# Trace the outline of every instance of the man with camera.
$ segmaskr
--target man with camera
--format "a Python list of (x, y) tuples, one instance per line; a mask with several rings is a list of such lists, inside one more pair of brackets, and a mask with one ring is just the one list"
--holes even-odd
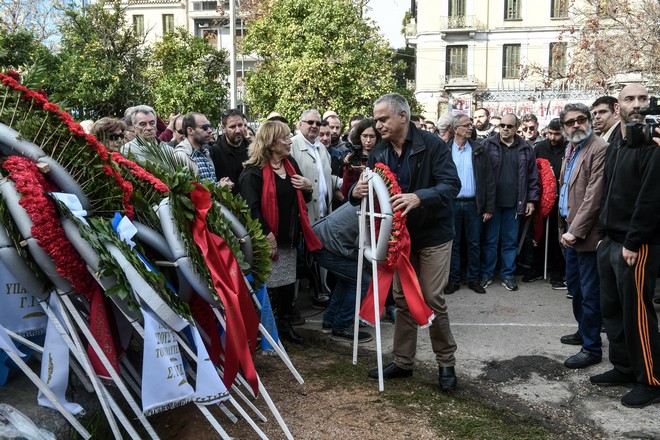
[(630, 84), (623, 88), (618, 96), (622, 133), (611, 142), (606, 154), (604, 194), (599, 222), (600, 241), (597, 248), (598, 266), (601, 290), (601, 311), (610, 346), (609, 357), (614, 369), (590, 378), (592, 384), (604, 386), (633, 385), (633, 389), (622, 397), (621, 402), (625, 406), (637, 408), (660, 402), (660, 339), (657, 316), (652, 301), (657, 273), (660, 266), (660, 158), (657, 137), (656, 124), (645, 124), (645, 114), (660, 113), (659, 108), (649, 108), (648, 90), (640, 84)]

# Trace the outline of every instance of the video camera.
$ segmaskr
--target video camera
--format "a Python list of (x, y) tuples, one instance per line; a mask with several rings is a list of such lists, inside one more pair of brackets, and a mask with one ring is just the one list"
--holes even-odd
[[(652, 138), (660, 138), (660, 136), (654, 131), (660, 125), (657, 119), (647, 118), (644, 123), (640, 122), (627, 123), (626, 126), (627, 139), (626, 144), (630, 147), (648, 145), (652, 143)], [(656, 97), (651, 97), (649, 100), (649, 106), (640, 110), (640, 114), (645, 116), (650, 115), (660, 115), (660, 110)]]
[(349, 147), (350, 153), (350, 157), (348, 161), (349, 165), (357, 167), (362, 166), (367, 157), (368, 156), (364, 155), (362, 145), (358, 144), (359, 145), (354, 145), (350, 143), (346, 143), (347, 147)]

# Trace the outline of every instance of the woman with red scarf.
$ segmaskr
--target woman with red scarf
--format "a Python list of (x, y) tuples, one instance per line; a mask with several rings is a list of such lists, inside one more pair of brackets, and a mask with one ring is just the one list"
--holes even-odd
[(304, 341), (294, 330), (290, 321), (292, 317), (296, 278), (297, 246), (301, 231), (309, 251), (315, 251), (322, 247), (320, 242), (312, 230), (308, 219), (305, 204), (312, 198), (312, 184), (310, 180), (302, 176), (298, 165), (290, 155), (292, 141), (289, 127), (280, 121), (268, 121), (260, 127), (248, 151), (249, 158), (244, 164), (245, 168), (239, 179), (239, 191), (247, 202), (253, 216), (260, 221), (267, 239), (271, 247), (272, 270), (267, 283), (269, 294), (276, 317), (279, 335), (282, 339), (300, 344)]

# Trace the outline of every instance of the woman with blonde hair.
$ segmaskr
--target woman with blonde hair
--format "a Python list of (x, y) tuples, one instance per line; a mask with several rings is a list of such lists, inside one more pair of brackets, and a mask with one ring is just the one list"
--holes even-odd
[(300, 344), (304, 341), (294, 330), (291, 323), (295, 290), (294, 285), (296, 278), (297, 246), (301, 231), (309, 251), (315, 251), (322, 247), (320, 242), (312, 230), (306, 211), (306, 202), (310, 201), (312, 196), (312, 184), (310, 180), (302, 176), (298, 165), (290, 155), (292, 141), (289, 127), (280, 121), (266, 121), (258, 130), (248, 150), (248, 159), (244, 164), (245, 168), (239, 179), (239, 191), (247, 202), (253, 216), (260, 221), (265, 235), (271, 247), (272, 269), (267, 285), (278, 326), (278, 332), (281, 339)]

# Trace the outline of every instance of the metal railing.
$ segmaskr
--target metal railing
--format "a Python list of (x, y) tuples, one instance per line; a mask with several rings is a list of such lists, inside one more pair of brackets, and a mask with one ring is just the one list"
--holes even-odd
[(464, 15), (462, 16), (448, 16), (440, 17), (440, 28), (443, 30), (476, 29), (485, 29), (485, 25), (475, 18), (477, 17), (473, 15)]

